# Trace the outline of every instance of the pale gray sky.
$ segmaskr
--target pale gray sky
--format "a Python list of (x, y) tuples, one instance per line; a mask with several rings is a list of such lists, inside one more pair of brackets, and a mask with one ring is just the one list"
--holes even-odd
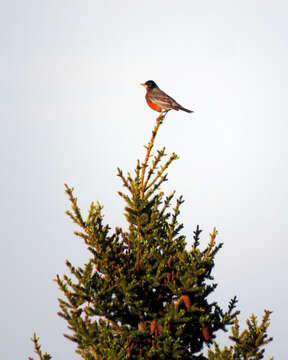
[(181, 214), (188, 240), (197, 224), (203, 228), (202, 241), (204, 245), (213, 226), (219, 230), (218, 240), (225, 242), (216, 262), (215, 279), (219, 285), (214, 297), (224, 306), (234, 294), (238, 295), (242, 321), (253, 312), (260, 317), (265, 307), (274, 310), (270, 332), (274, 339), (266, 354), (285, 360), (286, 348), (287, 299), (286, 261), (287, 247), (287, 169), (288, 9), (287, 1), (218, 1), (170, 0), (122, 1), (11, 0), (2, 2), (0, 10), (0, 59), (1, 79), (0, 92), (1, 197), (1, 337), (0, 358), (7, 360), (22, 359), (33, 353), (29, 339), (36, 330), (44, 348), (58, 359), (77, 359), (73, 345), (61, 336), (67, 325), (55, 314), (58, 310), (57, 298), (61, 295), (52, 279), (65, 271), (64, 261), (68, 258), (77, 266), (88, 258), (84, 246), (71, 232), (76, 228), (64, 214), (69, 202), (64, 194), (64, 181), (75, 187), (81, 208), (85, 213), (91, 201), (99, 200), (103, 204), (107, 222), (113, 226), (124, 224), (123, 203), (116, 193), (122, 185), (116, 175), (117, 165), (127, 172), (134, 169), (137, 157), (144, 155), (143, 145), (148, 141), (157, 114), (147, 107), (144, 99), (145, 91), (138, 83), (151, 79), (183, 105), (195, 110), (195, 115), (170, 111), (160, 131), (156, 147), (166, 146), (168, 153), (175, 151), (181, 158), (170, 169), (168, 189), (184, 195), (185, 201)]

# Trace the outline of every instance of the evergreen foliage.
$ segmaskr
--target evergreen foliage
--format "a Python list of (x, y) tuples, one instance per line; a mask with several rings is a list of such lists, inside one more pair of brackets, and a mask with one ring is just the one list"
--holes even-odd
[[(70, 199), (72, 210), (66, 212), (81, 230), (75, 232), (85, 243), (91, 256), (88, 262), (82, 267), (75, 268), (70, 262), (65, 261), (71, 275), (57, 276), (56, 281), (65, 298), (59, 300), (60, 311), (58, 314), (67, 322), (70, 333), (63, 335), (77, 345), (76, 351), (84, 360), (157, 359), (190, 359), (228, 360), (237, 359), (262, 359), (264, 351), (263, 346), (272, 341), (267, 336), (270, 312), (266, 310), (260, 326), (253, 314), (247, 322), (248, 329), (240, 333), (237, 317), (239, 312), (236, 308), (237, 301), (236, 297), (232, 298), (225, 311), (210, 297), (217, 285), (213, 280), (212, 272), (215, 262), (215, 258), (222, 245), (216, 243), (216, 228), (211, 232), (209, 241), (204, 250), (200, 248), (200, 230), (197, 225), (193, 235), (192, 246), (188, 250), (185, 236), (180, 233), (184, 226), (179, 222), (180, 207), (183, 202), (183, 197), (175, 198), (175, 191), (165, 196), (160, 187), (167, 179), (167, 169), (178, 157), (174, 153), (166, 159), (165, 147), (152, 156), (152, 150), (158, 130), (164, 119), (164, 115), (160, 115), (157, 119), (146, 153), (143, 163), (138, 160), (134, 174), (125, 174), (118, 168), (118, 175), (122, 181), (125, 191), (119, 193), (126, 203), (125, 214), (128, 224), (127, 232), (117, 226), (114, 232), (103, 221), (102, 207), (98, 204), (91, 204), (87, 219), (83, 218), (72, 189), (66, 185), (66, 192)], [(221, 350), (215, 340), (218, 330), (227, 331), (232, 325), (232, 334), (230, 338), (234, 344)], [(36, 352), (41, 360), (50, 360), (50, 355), (42, 353), (35, 333), (33, 339)], [(203, 354), (206, 350), (205, 343), (208, 348), (208, 355)]]

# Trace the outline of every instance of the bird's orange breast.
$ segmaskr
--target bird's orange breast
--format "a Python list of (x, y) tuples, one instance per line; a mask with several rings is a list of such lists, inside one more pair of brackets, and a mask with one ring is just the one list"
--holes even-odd
[(161, 112), (162, 111), (161, 107), (160, 107), (157, 105), (151, 102), (148, 97), (148, 93), (147, 91), (145, 98), (147, 103), (149, 107), (158, 112)]

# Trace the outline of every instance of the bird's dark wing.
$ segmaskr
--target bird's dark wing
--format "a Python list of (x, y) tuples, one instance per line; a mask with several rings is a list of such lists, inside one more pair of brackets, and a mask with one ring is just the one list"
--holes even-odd
[(180, 106), (176, 101), (159, 88), (156, 88), (149, 92), (148, 97), (149, 100), (164, 109), (173, 109), (178, 110)]

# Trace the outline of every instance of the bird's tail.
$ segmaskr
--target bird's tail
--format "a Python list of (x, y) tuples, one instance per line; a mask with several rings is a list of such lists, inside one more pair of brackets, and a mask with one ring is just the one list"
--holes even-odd
[(179, 106), (179, 110), (185, 111), (185, 112), (189, 113), (193, 113), (194, 111), (187, 109), (181, 106)]

